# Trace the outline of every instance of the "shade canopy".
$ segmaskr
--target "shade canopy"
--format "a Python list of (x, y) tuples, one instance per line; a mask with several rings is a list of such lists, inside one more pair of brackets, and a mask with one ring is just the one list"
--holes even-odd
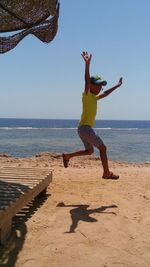
[[(0, 40), (0, 53), (4, 53), (10, 50), (16, 46), (23, 38), (29, 34), (33, 34), (42, 41), (47, 43), (51, 42), (54, 38), (57, 32), (58, 26), (59, 6), (59, 2), (56, 0), (2, 0), (0, 3), (0, 34), (1, 32)], [(7, 32), (7, 36), (1, 36), (6, 34)], [(15, 31), (15, 33), (11, 32)], [(8, 34), (9, 31), (9, 36)]]

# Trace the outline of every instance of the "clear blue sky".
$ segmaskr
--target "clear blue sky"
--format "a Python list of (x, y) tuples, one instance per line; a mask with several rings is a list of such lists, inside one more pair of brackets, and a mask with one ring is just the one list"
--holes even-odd
[(150, 120), (150, 14), (150, 0), (60, 0), (60, 12), (58, 32), (54, 40), (48, 45), (41, 42), (34, 36), (27, 37), (14, 49), (7, 53), (0, 56), (0, 73), (1, 77), (0, 94), (0, 118), (48, 118), (79, 119), (81, 112), (81, 96), (84, 86), (84, 63), (80, 53), (85, 50), (93, 54), (91, 65), (91, 74), (101, 74), (108, 82), (108, 88), (115, 84), (122, 75), (124, 79), (124, 83), (121, 88), (99, 102), (97, 119), (129, 119)]

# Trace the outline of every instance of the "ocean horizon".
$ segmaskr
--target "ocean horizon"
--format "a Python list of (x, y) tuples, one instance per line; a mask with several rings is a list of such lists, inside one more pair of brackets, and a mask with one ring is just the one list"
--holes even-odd
[[(83, 145), (77, 133), (76, 129), (77, 129), (79, 120), (75, 119), (30, 119), (0, 118), (0, 154), (8, 154), (14, 157), (30, 157), (35, 155), (38, 153), (46, 151), (59, 153), (76, 151), (82, 149)], [(102, 139), (107, 146), (108, 154), (108, 158), (112, 160), (116, 160), (128, 162), (150, 162), (150, 120), (96, 120), (94, 128), (96, 132)], [(95, 155), (98, 156), (98, 151), (95, 147)]]

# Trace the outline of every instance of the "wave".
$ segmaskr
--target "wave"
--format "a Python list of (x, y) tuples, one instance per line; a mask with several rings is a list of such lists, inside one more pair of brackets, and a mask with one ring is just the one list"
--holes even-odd
[(94, 130), (112, 130), (114, 128), (108, 127), (94, 127)]
[(48, 128), (44, 128), (30, 127), (0, 127), (0, 130), (76, 130), (78, 129), (74, 127), (70, 128), (65, 128), (67, 127), (64, 128), (59, 128), (61, 127), (56, 128), (58, 127)]
[[(44, 128), (39, 127), (41, 128), (35, 127), (0, 127), (0, 130), (77, 130), (77, 127), (48, 127), (50, 128), (46, 127), (48, 128), (42, 127)], [(139, 128), (119, 128), (103, 127), (95, 127), (94, 130), (105, 130), (126, 131), (139, 130)]]
[(40, 128), (26, 127), (0, 127), (0, 130), (27, 130), (38, 129)]
[[(122, 131), (126, 131), (139, 130), (139, 128), (111, 128), (107, 127), (109, 128), (93, 128), (96, 130), (115, 130)], [(141, 129), (142, 129), (142, 128), (141, 127)]]

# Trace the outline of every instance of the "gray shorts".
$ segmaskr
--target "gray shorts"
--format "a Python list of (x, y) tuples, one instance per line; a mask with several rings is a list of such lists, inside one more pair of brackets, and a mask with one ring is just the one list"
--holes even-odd
[(103, 142), (99, 136), (95, 133), (91, 126), (85, 125), (83, 125), (78, 127), (78, 133), (84, 145), (86, 150), (89, 149), (93, 148), (93, 146), (97, 147), (98, 149), (103, 143)]

